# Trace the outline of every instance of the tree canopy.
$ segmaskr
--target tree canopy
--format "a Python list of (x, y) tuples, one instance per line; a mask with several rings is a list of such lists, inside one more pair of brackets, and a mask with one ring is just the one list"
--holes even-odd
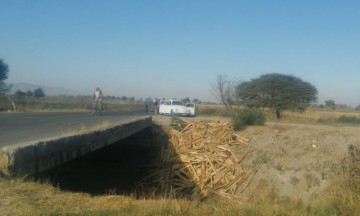
[(5, 81), (8, 77), (8, 74), (9, 68), (7, 64), (1, 59), (0, 60), (0, 92), (3, 91), (7, 90), (7, 86), (5, 84), (4, 79)]
[(329, 108), (334, 109), (336, 108), (336, 104), (334, 100), (326, 100), (325, 102), (325, 106)]
[(34, 97), (38, 98), (45, 97), (45, 94), (43, 89), (42, 88), (38, 88), (34, 90), (33, 95)]
[(287, 75), (274, 73), (272, 74), (266, 74), (247, 82), (244, 82), (238, 85), (236, 91), (238, 100), (243, 104), (249, 107), (267, 107), (274, 110), (278, 119), (280, 119), (283, 111), (288, 110), (299, 110), (304, 111), (309, 106), (311, 102), (315, 102), (317, 99), (317, 89), (311, 84), (291, 75)]

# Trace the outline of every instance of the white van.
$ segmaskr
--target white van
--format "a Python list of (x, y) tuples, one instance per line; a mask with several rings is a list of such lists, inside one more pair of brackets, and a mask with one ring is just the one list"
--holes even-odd
[(181, 100), (162, 100), (160, 101), (159, 112), (160, 114), (169, 115), (175, 114), (183, 116), (195, 116), (195, 103), (188, 103), (184, 105)]

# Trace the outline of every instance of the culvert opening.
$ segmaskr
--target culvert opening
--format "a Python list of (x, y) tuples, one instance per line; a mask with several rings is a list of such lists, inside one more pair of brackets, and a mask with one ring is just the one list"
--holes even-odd
[[(137, 133), (118, 142), (74, 160), (68, 162), (39, 174), (35, 175), (36, 180), (42, 182), (48, 182), (62, 190), (76, 192), (84, 192), (93, 195), (103, 195), (107, 194), (126, 195), (143, 195), (139, 186), (148, 173), (149, 164), (154, 164), (156, 157), (163, 147), (168, 145), (168, 136), (158, 127), (154, 125)], [(151, 181), (151, 179), (146, 180)]]

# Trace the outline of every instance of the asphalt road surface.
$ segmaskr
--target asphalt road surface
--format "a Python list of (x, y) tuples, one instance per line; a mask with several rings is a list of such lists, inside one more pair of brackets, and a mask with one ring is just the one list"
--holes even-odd
[(51, 112), (45, 113), (0, 113), (0, 147), (17, 144), (51, 139), (59, 137), (69, 136), (101, 129), (117, 125), (137, 118), (146, 116), (145, 113), (137, 111), (138, 112), (130, 112), (108, 113), (101, 115), (94, 115), (90, 113), (55, 113)]

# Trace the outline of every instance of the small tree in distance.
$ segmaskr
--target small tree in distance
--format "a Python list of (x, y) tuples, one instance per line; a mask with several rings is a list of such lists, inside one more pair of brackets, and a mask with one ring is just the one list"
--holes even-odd
[(250, 81), (241, 83), (237, 88), (237, 97), (240, 102), (241, 103), (249, 107), (265, 107), (273, 109), (275, 111), (277, 119), (281, 119), (283, 110), (297, 110), (304, 111), (312, 102), (316, 102), (317, 98), (317, 89), (311, 84), (291, 75), (287, 75), (274, 73), (272, 74), (266, 74)]
[(26, 96), (26, 93), (20, 90), (19, 90), (15, 92), (15, 96), (19, 97), (23, 97)]
[(45, 94), (43, 89), (42, 88), (38, 88), (34, 90), (33, 95), (34, 97), (39, 98), (45, 97)]
[(0, 60), (0, 93), (4, 91), (8, 90), (8, 88), (4, 82), (8, 77), (8, 73), (9, 69), (8, 65), (1, 59)]
[(29, 97), (33, 97), (33, 92), (30, 90), (29, 89), (26, 93), (26, 96)]
[(336, 108), (336, 104), (334, 100), (326, 100), (325, 102), (325, 106), (331, 109), (335, 109)]

